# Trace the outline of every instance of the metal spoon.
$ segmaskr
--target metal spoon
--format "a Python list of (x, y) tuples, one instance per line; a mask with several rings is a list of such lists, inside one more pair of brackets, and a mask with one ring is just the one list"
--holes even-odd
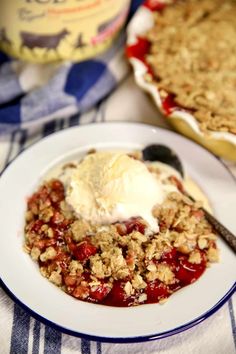
[(152, 144), (154, 145), (150, 145), (143, 149), (142, 153), (143, 155), (143, 160), (146, 161), (158, 161), (166, 164), (169, 165), (175, 169), (180, 173), (183, 178), (184, 176), (184, 172), (182, 164), (179, 158), (175, 153), (175, 152), (168, 147), (164, 145), (156, 144)]
[[(164, 145), (156, 144), (147, 146), (142, 152), (144, 161), (157, 161), (165, 163), (176, 169), (180, 173), (183, 178), (184, 172), (182, 164), (178, 156), (168, 147)], [(201, 208), (205, 216), (208, 221), (214, 228), (218, 233), (226, 242), (230, 246), (232, 250), (236, 253), (236, 236), (232, 233), (213, 216), (209, 212), (203, 208)], [(184, 192), (185, 195), (195, 202), (194, 198), (186, 192)]]

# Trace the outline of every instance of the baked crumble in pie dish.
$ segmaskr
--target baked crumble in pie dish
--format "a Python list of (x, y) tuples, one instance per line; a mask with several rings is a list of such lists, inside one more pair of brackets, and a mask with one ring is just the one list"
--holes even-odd
[[(85, 161), (68, 163), (63, 166), (61, 177), (53, 178), (46, 181), (28, 198), (25, 227), (25, 243), (24, 248), (33, 260), (37, 262), (42, 275), (65, 292), (79, 300), (105, 305), (122, 307), (133, 306), (150, 303), (164, 303), (172, 293), (196, 281), (212, 263), (219, 261), (219, 251), (216, 244), (217, 234), (205, 218), (199, 202), (192, 202), (184, 193), (183, 181), (180, 175), (170, 166), (162, 177), (163, 164), (149, 163), (142, 160), (140, 151), (127, 156), (144, 164), (150, 174), (161, 180), (168, 192), (161, 204), (156, 204), (152, 210), (153, 217), (159, 226), (155, 231), (151, 230), (148, 222), (138, 215), (125, 220), (102, 224), (98, 224), (79, 217), (69, 202), (68, 195), (71, 191), (65, 181), (64, 176), (73, 174), (76, 169)], [(117, 161), (112, 161), (112, 176), (117, 172), (113, 170)], [(95, 160), (97, 154), (93, 151)]]
[(236, 55), (235, 51), (236, 45), (236, 0), (228, 0), (223, 2), (219, 0), (147, 0), (136, 13), (128, 28), (127, 55), (134, 69), (135, 80), (139, 86), (150, 93), (158, 107), (166, 116), (168, 120), (177, 130), (200, 143), (216, 154), (236, 162)]

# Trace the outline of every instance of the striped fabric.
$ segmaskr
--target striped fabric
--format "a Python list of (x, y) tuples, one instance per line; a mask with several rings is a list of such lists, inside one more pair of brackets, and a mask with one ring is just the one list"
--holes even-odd
[(44, 123), (67, 116), (68, 117), (78, 112), (82, 113), (92, 107), (115, 88), (117, 84), (126, 74), (128, 69), (128, 65), (123, 59), (123, 50), (125, 37), (123, 32), (110, 50), (98, 58), (80, 63), (65, 63), (59, 66), (57, 64), (46, 66), (38, 64), (28, 64), (17, 61), (11, 61), (2, 64), (0, 75), (0, 135), (13, 132), (20, 128), (30, 129), (31, 127), (38, 128)]
[[(64, 334), (37, 321), (12, 301), (3, 290), (0, 290), (0, 354), (69, 354), (73, 353), (84, 354), (155, 354), (159, 353), (166, 354), (180, 354), (184, 353), (193, 354), (234, 354), (236, 349), (236, 326), (235, 322), (236, 306), (236, 297), (231, 298), (218, 312), (199, 325), (187, 331), (169, 338), (147, 343), (131, 344), (115, 344), (99, 343), (77, 338)], [(21, 151), (34, 142), (58, 130), (74, 125), (113, 120), (123, 120), (144, 121), (151, 124), (164, 125), (163, 121), (157, 115), (155, 108), (151, 106), (148, 98), (135, 87), (131, 73), (122, 83), (113, 94), (93, 109), (82, 115), (74, 115), (69, 119), (59, 120), (44, 124), (40, 133), (33, 135), (31, 131), (20, 129), (0, 141), (0, 163), (1, 169), (8, 163)], [(126, 96), (129, 91), (129, 101), (124, 106), (120, 104)], [(231, 165), (231, 170), (236, 174), (236, 165)], [(133, 102), (139, 102), (137, 109)]]

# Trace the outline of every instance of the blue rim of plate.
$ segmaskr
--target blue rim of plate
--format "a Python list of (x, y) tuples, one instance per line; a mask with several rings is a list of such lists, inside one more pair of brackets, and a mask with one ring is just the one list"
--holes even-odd
[(144, 336), (130, 337), (125, 338), (121, 337), (114, 338), (110, 337), (103, 337), (90, 335), (82, 333), (67, 329), (43, 317), (32, 310), (26, 305), (19, 300), (6, 286), (0, 278), (0, 284), (5, 291), (13, 301), (19, 305), (37, 320), (38, 320), (46, 325), (50, 326), (55, 329), (66, 334), (85, 339), (94, 341), (110, 343), (131, 343), (146, 342), (166, 338), (177, 334), (187, 330), (199, 324), (210, 317), (212, 315), (223, 306), (226, 302), (233, 294), (236, 290), (236, 281), (232, 287), (218, 303), (209, 310), (202, 315), (195, 319), (187, 323), (172, 330), (167, 331), (156, 334)]
[[(227, 293), (210, 309), (195, 319), (185, 324), (168, 331), (144, 336), (126, 337), (116, 337), (118, 338), (109, 337), (95, 336), (71, 330), (63, 327), (43, 317), (31, 309), (16, 297), (7, 286), (0, 277), (0, 285), (2, 288), (12, 300), (30, 314), (30, 315), (44, 324), (49, 326), (63, 333), (88, 340), (89, 340), (107, 343), (133, 343), (153, 341), (166, 338), (178, 334), (195, 326), (206, 320), (222, 307), (236, 291), (236, 281)], [(114, 121), (112, 122), (106, 122), (92, 123), (95, 124), (126, 124), (143, 125), (151, 128), (163, 130), (178, 136), (195, 144), (200, 147), (212, 156), (226, 169), (236, 184), (236, 179), (225, 163), (221, 161), (218, 157), (204, 147), (198, 144), (192, 140), (186, 137), (164, 128), (143, 123), (137, 122), (128, 122)], [(14, 161), (22, 153), (43, 140), (50, 137), (55, 134), (59, 134), (66, 130), (72, 129), (76, 127), (70, 127), (56, 132), (55, 132), (31, 145), (19, 153), (3, 170), (0, 174), (0, 178), (5, 171)], [(82, 126), (87, 126), (92, 125), (88, 123)]]

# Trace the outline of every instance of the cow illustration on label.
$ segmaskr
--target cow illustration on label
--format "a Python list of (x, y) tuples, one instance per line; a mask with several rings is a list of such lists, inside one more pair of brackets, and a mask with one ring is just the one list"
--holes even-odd
[(88, 45), (84, 42), (83, 37), (83, 33), (79, 33), (74, 45), (74, 49), (80, 49), (85, 47)]
[(38, 63), (45, 63), (56, 62), (65, 60), (74, 61), (82, 61), (96, 56), (108, 49), (112, 44), (125, 22), (126, 21), (131, 0), (26, 0), (0, 0), (0, 50), (12, 57), (31, 62)]
[(1, 28), (0, 31), (0, 42), (1, 42), (10, 46), (11, 46), (12, 42), (11, 41), (8, 37), (6, 33), (6, 29), (5, 28)]
[(60, 43), (70, 32), (66, 29), (61, 30), (61, 31), (54, 34), (44, 35), (46, 34), (39, 34), (27, 32), (24, 31), (20, 32), (21, 42), (20, 51), (22, 52), (24, 48), (25, 47), (32, 50), (36, 48), (41, 48), (46, 50), (46, 54), (49, 50), (53, 50), (58, 54), (57, 50)]

